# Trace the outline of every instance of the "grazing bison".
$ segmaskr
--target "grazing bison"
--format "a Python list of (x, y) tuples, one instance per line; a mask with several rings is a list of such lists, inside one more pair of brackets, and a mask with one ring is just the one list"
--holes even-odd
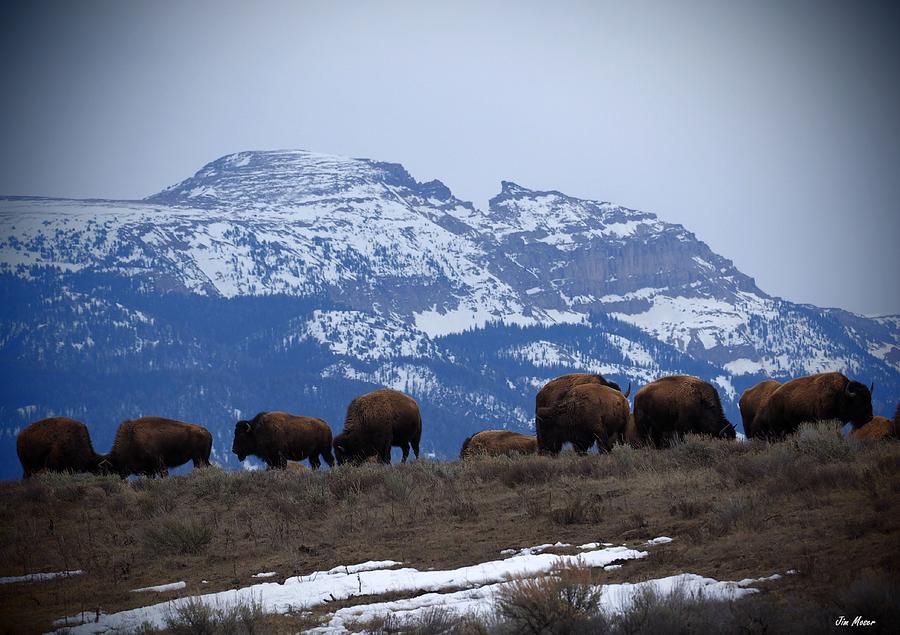
[(391, 463), (391, 446), (402, 448), (403, 454), (402, 462), (406, 462), (409, 454), (410, 444), (418, 459), (422, 424), (418, 405), (414, 399), (399, 391), (388, 389), (379, 389), (356, 398), (349, 404), (342, 434), (335, 436), (333, 444), (338, 465), (347, 462), (361, 462), (374, 455), (381, 463)]
[(747, 438), (754, 437), (753, 422), (756, 414), (762, 404), (781, 384), (777, 381), (769, 379), (758, 383), (752, 387), (744, 391), (739, 402), (739, 407), (742, 419), (744, 429), (744, 433)]
[[(571, 373), (554, 378), (542, 387), (535, 397), (535, 418), (538, 446), (541, 452), (557, 453), (560, 449), (550, 431), (556, 428), (557, 424), (553, 419), (553, 407), (560, 401), (575, 387), (586, 384), (606, 386), (620, 392), (620, 385), (605, 379), (602, 375), (585, 373)], [(628, 389), (624, 395), (627, 399), (631, 389), (630, 383)], [(545, 431), (549, 432), (545, 440)]]
[(679, 437), (686, 433), (706, 434), (733, 439), (736, 435), (734, 427), (725, 417), (717, 391), (711, 384), (696, 377), (681, 375), (674, 375), (659, 379), (641, 388), (635, 395), (634, 417), (637, 433), (641, 439), (646, 440), (657, 446), (668, 444), (675, 437)]
[(535, 436), (522, 434), (506, 430), (483, 430), (467, 438), (463, 443), (460, 454), (461, 459), (477, 456), (510, 456), (514, 454), (535, 454), (537, 450), (537, 441)]
[(849, 434), (850, 437), (856, 438), (877, 440), (886, 439), (897, 438), (900, 433), (895, 423), (885, 417), (879, 416), (874, 416), (870, 421), (861, 426), (852, 428)]
[(778, 387), (760, 407), (753, 422), (753, 429), (756, 436), (779, 438), (796, 431), (800, 423), (835, 419), (844, 422), (851, 421), (858, 427), (868, 422), (872, 417), (871, 391), (864, 384), (850, 380), (841, 373), (833, 372), (812, 375), (791, 380)]
[(630, 410), (629, 402), (621, 392), (608, 386), (595, 383), (579, 384), (570, 389), (564, 397), (549, 408), (550, 412), (543, 419), (543, 439), (545, 443), (544, 451), (557, 454), (564, 443), (571, 442), (577, 453), (586, 453), (596, 441), (600, 450), (610, 451), (615, 442), (620, 441), (635, 442), (634, 422)]
[(308, 458), (312, 469), (320, 468), (320, 455), (330, 467), (334, 465), (334, 459), (331, 452), (332, 434), (330, 427), (325, 421), (316, 418), (292, 415), (284, 412), (261, 412), (250, 421), (237, 421), (232, 451), (243, 462), (248, 455), (259, 456), (267, 465), (268, 469), (285, 469), (288, 461), (300, 461)]
[(16, 448), (18, 456), (23, 468), (23, 478), (27, 478), (42, 470), (98, 473), (103, 457), (94, 452), (87, 427), (82, 423), (66, 417), (52, 417), (31, 423), (17, 435)]
[(168, 476), (168, 468), (179, 466), (191, 460), (195, 467), (208, 466), (212, 443), (212, 437), (209, 431), (202, 426), (159, 417), (143, 417), (137, 419), (124, 421), (118, 428), (111, 451), (106, 457), (109, 467), (123, 478), (133, 474)]

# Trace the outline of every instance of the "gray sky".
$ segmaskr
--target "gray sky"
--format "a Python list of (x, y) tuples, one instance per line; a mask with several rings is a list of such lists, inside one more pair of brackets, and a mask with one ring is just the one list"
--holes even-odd
[(484, 206), (504, 178), (535, 189), (552, 189), (658, 213), (665, 220), (682, 223), (775, 296), (866, 313), (900, 313), (900, 38), (900, 13), (887, 2), (777, 1), (769, 2), (544, 2), (540, 3), (434, 2), (48, 2), (4, 3), (0, 9), (0, 68), (3, 90), (0, 123), (0, 193), (82, 197), (141, 198), (192, 174), (204, 163), (238, 150), (292, 148), (401, 162), (420, 180), (440, 178), (460, 197)]

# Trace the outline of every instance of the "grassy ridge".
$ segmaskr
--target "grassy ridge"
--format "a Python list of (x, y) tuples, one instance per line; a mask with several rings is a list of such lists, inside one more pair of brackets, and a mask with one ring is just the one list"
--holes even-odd
[[(676, 540), (654, 548), (648, 559), (630, 562), (617, 571), (591, 571), (593, 583), (637, 581), (685, 572), (732, 580), (797, 570), (800, 574), (764, 585), (769, 601), (785, 604), (800, 602), (836, 610), (835, 593), (863, 579), (900, 580), (900, 553), (895, 546), (900, 524), (900, 443), (862, 443), (841, 438), (831, 425), (804, 428), (785, 443), (728, 442), (692, 436), (666, 451), (620, 447), (605, 455), (545, 457), (487, 458), (464, 462), (346, 466), (330, 471), (224, 472), (214, 467), (167, 479), (127, 481), (111, 478), (46, 474), (25, 482), (0, 482), (0, 575), (81, 569), (87, 574), (64, 580), (0, 586), (0, 630), (24, 632), (48, 629), (56, 618), (84, 611), (112, 612), (167, 599), (250, 585), (255, 572), (277, 570), (278, 579), (368, 560), (395, 559), (415, 567), (451, 568), (499, 558), (499, 550), (558, 541), (576, 544), (600, 540), (633, 545), (663, 534)], [(187, 589), (152, 596), (130, 593), (130, 588), (186, 580)], [(310, 618), (299, 611), (292, 617), (275, 618), (271, 623), (295, 631)]]

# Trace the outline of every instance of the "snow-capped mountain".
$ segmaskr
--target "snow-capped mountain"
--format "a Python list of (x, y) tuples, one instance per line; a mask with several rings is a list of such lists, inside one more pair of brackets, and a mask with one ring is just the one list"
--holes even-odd
[[(639, 385), (667, 372), (691, 372), (717, 382), (733, 418), (739, 392), (765, 375), (782, 378), (835, 369), (876, 384), (876, 410), (885, 415), (900, 394), (900, 317), (873, 318), (774, 299), (685, 228), (649, 213), (506, 183), (485, 211), (458, 199), (440, 182), (417, 183), (400, 165), (297, 151), (240, 153), (215, 160), (188, 179), (142, 201), (72, 200), (21, 197), (0, 199), (0, 280), (7, 299), (1, 312), (0, 361), (9, 380), (0, 404), (5, 447), (21, 425), (52, 412), (96, 422), (100, 449), (118, 419), (152, 412), (196, 420), (216, 430), (218, 459), (225, 462), (235, 413), (280, 407), (324, 416), (338, 429), (348, 399), (375, 384), (399, 387), (419, 398), (432, 423), (431, 450), (450, 456), (468, 432), (487, 425), (530, 426), (534, 392), (550, 376), (576, 369), (594, 370)], [(0, 461), (12, 460), (8, 446)]]

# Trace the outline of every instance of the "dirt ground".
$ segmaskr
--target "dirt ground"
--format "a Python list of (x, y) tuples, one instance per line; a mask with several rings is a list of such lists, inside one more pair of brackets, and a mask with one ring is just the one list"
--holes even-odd
[[(424, 461), (388, 466), (370, 464), (320, 471), (250, 472), (226, 473), (214, 467), (167, 479), (122, 481), (117, 478), (47, 474), (22, 482), (0, 482), (0, 577), (44, 571), (84, 570), (83, 576), (0, 585), (0, 633), (25, 633), (51, 630), (55, 619), (85, 611), (116, 612), (169, 599), (251, 585), (256, 572), (277, 571), (272, 581), (369, 560), (393, 559), (418, 568), (453, 568), (501, 558), (500, 550), (560, 541), (573, 544), (601, 541), (637, 546), (656, 536), (671, 536), (673, 542), (653, 547), (647, 559), (630, 561), (616, 571), (594, 570), (595, 582), (632, 582), (687, 572), (729, 581), (797, 570), (797, 574), (760, 585), (766, 594), (792, 599), (804, 598), (829, 607), (836, 589), (869, 573), (900, 580), (900, 479), (900, 444), (846, 441), (826, 429), (808, 430), (784, 443), (732, 442), (692, 437), (674, 448), (662, 450), (617, 447), (610, 455), (492, 458), (443, 463)], [(184, 580), (187, 588), (165, 593), (132, 593), (130, 589)], [(280, 630), (301, 630), (305, 622), (288, 616), (273, 620)], [(823, 628), (838, 616), (822, 615)]]

